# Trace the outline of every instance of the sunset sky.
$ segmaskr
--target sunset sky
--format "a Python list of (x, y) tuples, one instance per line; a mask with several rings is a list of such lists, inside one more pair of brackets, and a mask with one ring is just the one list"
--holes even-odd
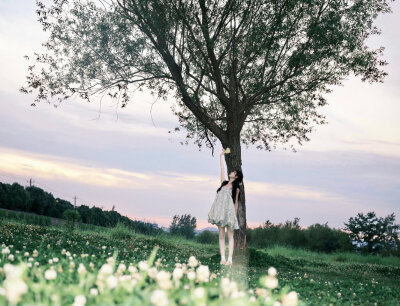
[[(36, 20), (34, 0), (0, 0), (0, 182), (26, 184), (31, 177), (35, 185), (72, 203), (74, 195), (78, 197), (77, 204), (95, 205), (108, 210), (114, 205), (118, 212), (131, 218), (157, 223), (161, 226), (169, 226), (175, 214), (190, 214), (197, 217), (197, 229), (213, 226), (207, 222), (207, 215), (219, 186), (219, 144), (213, 157), (205, 145), (201, 151), (191, 140), (187, 146), (179, 143), (185, 140), (186, 132), (168, 134), (178, 125), (178, 119), (172, 113), (173, 100), (155, 102), (152, 96), (145, 93), (137, 94), (124, 110), (109, 101), (88, 103), (78, 100), (67, 100), (58, 107), (44, 103), (30, 106), (35, 96), (21, 94), (18, 89), (25, 84), (28, 62), (22, 57), (41, 50), (41, 44), (47, 37)], [(383, 33), (369, 40), (370, 47), (385, 46), (384, 58), (390, 64), (384, 68), (389, 74), (383, 83), (374, 84), (364, 83), (356, 78), (350, 77), (326, 96), (328, 103), (320, 112), (326, 115), (327, 125), (316, 126), (309, 142), (297, 147), (297, 153), (279, 147), (271, 152), (242, 145), (243, 171), (246, 194), (247, 222), (250, 227), (258, 226), (267, 220), (277, 223), (299, 217), (301, 226), (327, 222), (330, 227), (343, 227), (343, 223), (359, 212), (375, 211), (381, 217), (394, 212), (400, 223), (400, 69), (400, 43), (398, 32), (400, 25), (400, 2), (392, 4), (393, 13), (381, 16), (377, 22)]]

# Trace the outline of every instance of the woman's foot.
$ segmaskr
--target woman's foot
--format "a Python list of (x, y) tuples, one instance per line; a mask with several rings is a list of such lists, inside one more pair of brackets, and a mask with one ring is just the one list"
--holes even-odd
[(230, 266), (232, 265), (232, 258), (230, 257), (228, 257), (228, 259), (225, 264), (225, 265)]
[(226, 263), (225, 257), (223, 255), (221, 258), (220, 264), (221, 264), (225, 265)]

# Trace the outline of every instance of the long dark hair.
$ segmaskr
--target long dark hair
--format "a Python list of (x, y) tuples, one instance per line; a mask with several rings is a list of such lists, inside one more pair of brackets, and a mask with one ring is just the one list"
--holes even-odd
[[(237, 169), (238, 170), (235, 170), (237, 176), (238, 176), (232, 183), (232, 198), (234, 203), (235, 203), (235, 199), (237, 190), (238, 187), (240, 190), (240, 185), (242, 182), (243, 178), (243, 174), (241, 170)], [(229, 182), (230, 181), (226, 180), (222, 182), (221, 186), (217, 189), (217, 193), (221, 190), (223, 186), (227, 185)], [(239, 194), (239, 199), (240, 197), (240, 192)]]

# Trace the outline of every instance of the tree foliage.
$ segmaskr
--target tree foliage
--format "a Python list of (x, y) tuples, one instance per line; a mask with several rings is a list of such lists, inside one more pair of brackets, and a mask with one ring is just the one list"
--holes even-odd
[(173, 218), (169, 231), (171, 235), (180, 235), (186, 237), (187, 239), (191, 239), (194, 238), (195, 234), (196, 224), (196, 217), (193, 217), (189, 214), (185, 214), (180, 216), (178, 215), (174, 215)]
[(38, 92), (33, 106), (40, 101), (62, 101), (75, 95), (90, 101), (93, 95), (107, 95), (125, 107), (136, 90), (146, 88), (159, 97), (176, 96), (176, 102), (171, 109), (179, 117), (180, 125), (188, 131), (187, 138), (194, 138), (200, 148), (204, 140), (209, 148), (219, 139), (225, 147), (240, 138), (245, 145), (257, 144), (257, 148), (270, 150), (271, 144), (286, 143), (295, 138), (299, 144), (310, 139), (306, 135), (312, 131), (312, 124), (325, 124), (325, 117), (316, 110), (327, 104), (324, 95), (330, 91), (331, 86), (341, 84), (342, 80), (352, 74), (370, 82), (382, 81), (386, 73), (380, 68), (387, 63), (381, 59), (383, 48), (371, 49), (365, 44), (369, 37), (381, 31), (373, 24), (378, 15), (390, 12), (389, 1), (383, 0), (356, 1), (324, 0), (281, 1), (273, 0), (116, 0), (112, 1), (78, 0), (53, 1), (53, 5), (47, 7), (37, 0), (39, 21), (50, 38), (43, 44), (47, 50), (42, 54), (34, 53), (30, 67), (26, 86), (20, 89), (25, 93)]
[(349, 231), (350, 238), (357, 243), (356, 248), (368, 253), (390, 253), (390, 251), (400, 248), (400, 224), (395, 224), (395, 214), (393, 213), (385, 217), (377, 217), (374, 211), (364, 214), (359, 212), (356, 217), (351, 217), (345, 225), (345, 229)]

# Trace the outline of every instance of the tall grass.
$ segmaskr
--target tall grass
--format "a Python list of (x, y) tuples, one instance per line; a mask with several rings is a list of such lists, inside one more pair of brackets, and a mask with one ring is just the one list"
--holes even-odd
[(281, 255), (286, 257), (296, 259), (300, 258), (308, 260), (317, 261), (342, 262), (347, 263), (355, 263), (372, 264), (385, 265), (396, 266), (400, 267), (400, 257), (390, 256), (385, 257), (374, 255), (362, 255), (354, 253), (348, 252), (336, 252), (328, 254), (326, 253), (311, 251), (305, 249), (285, 247), (283, 246), (272, 246), (267, 248), (261, 249), (262, 251), (267, 253), (272, 256), (277, 256)]

